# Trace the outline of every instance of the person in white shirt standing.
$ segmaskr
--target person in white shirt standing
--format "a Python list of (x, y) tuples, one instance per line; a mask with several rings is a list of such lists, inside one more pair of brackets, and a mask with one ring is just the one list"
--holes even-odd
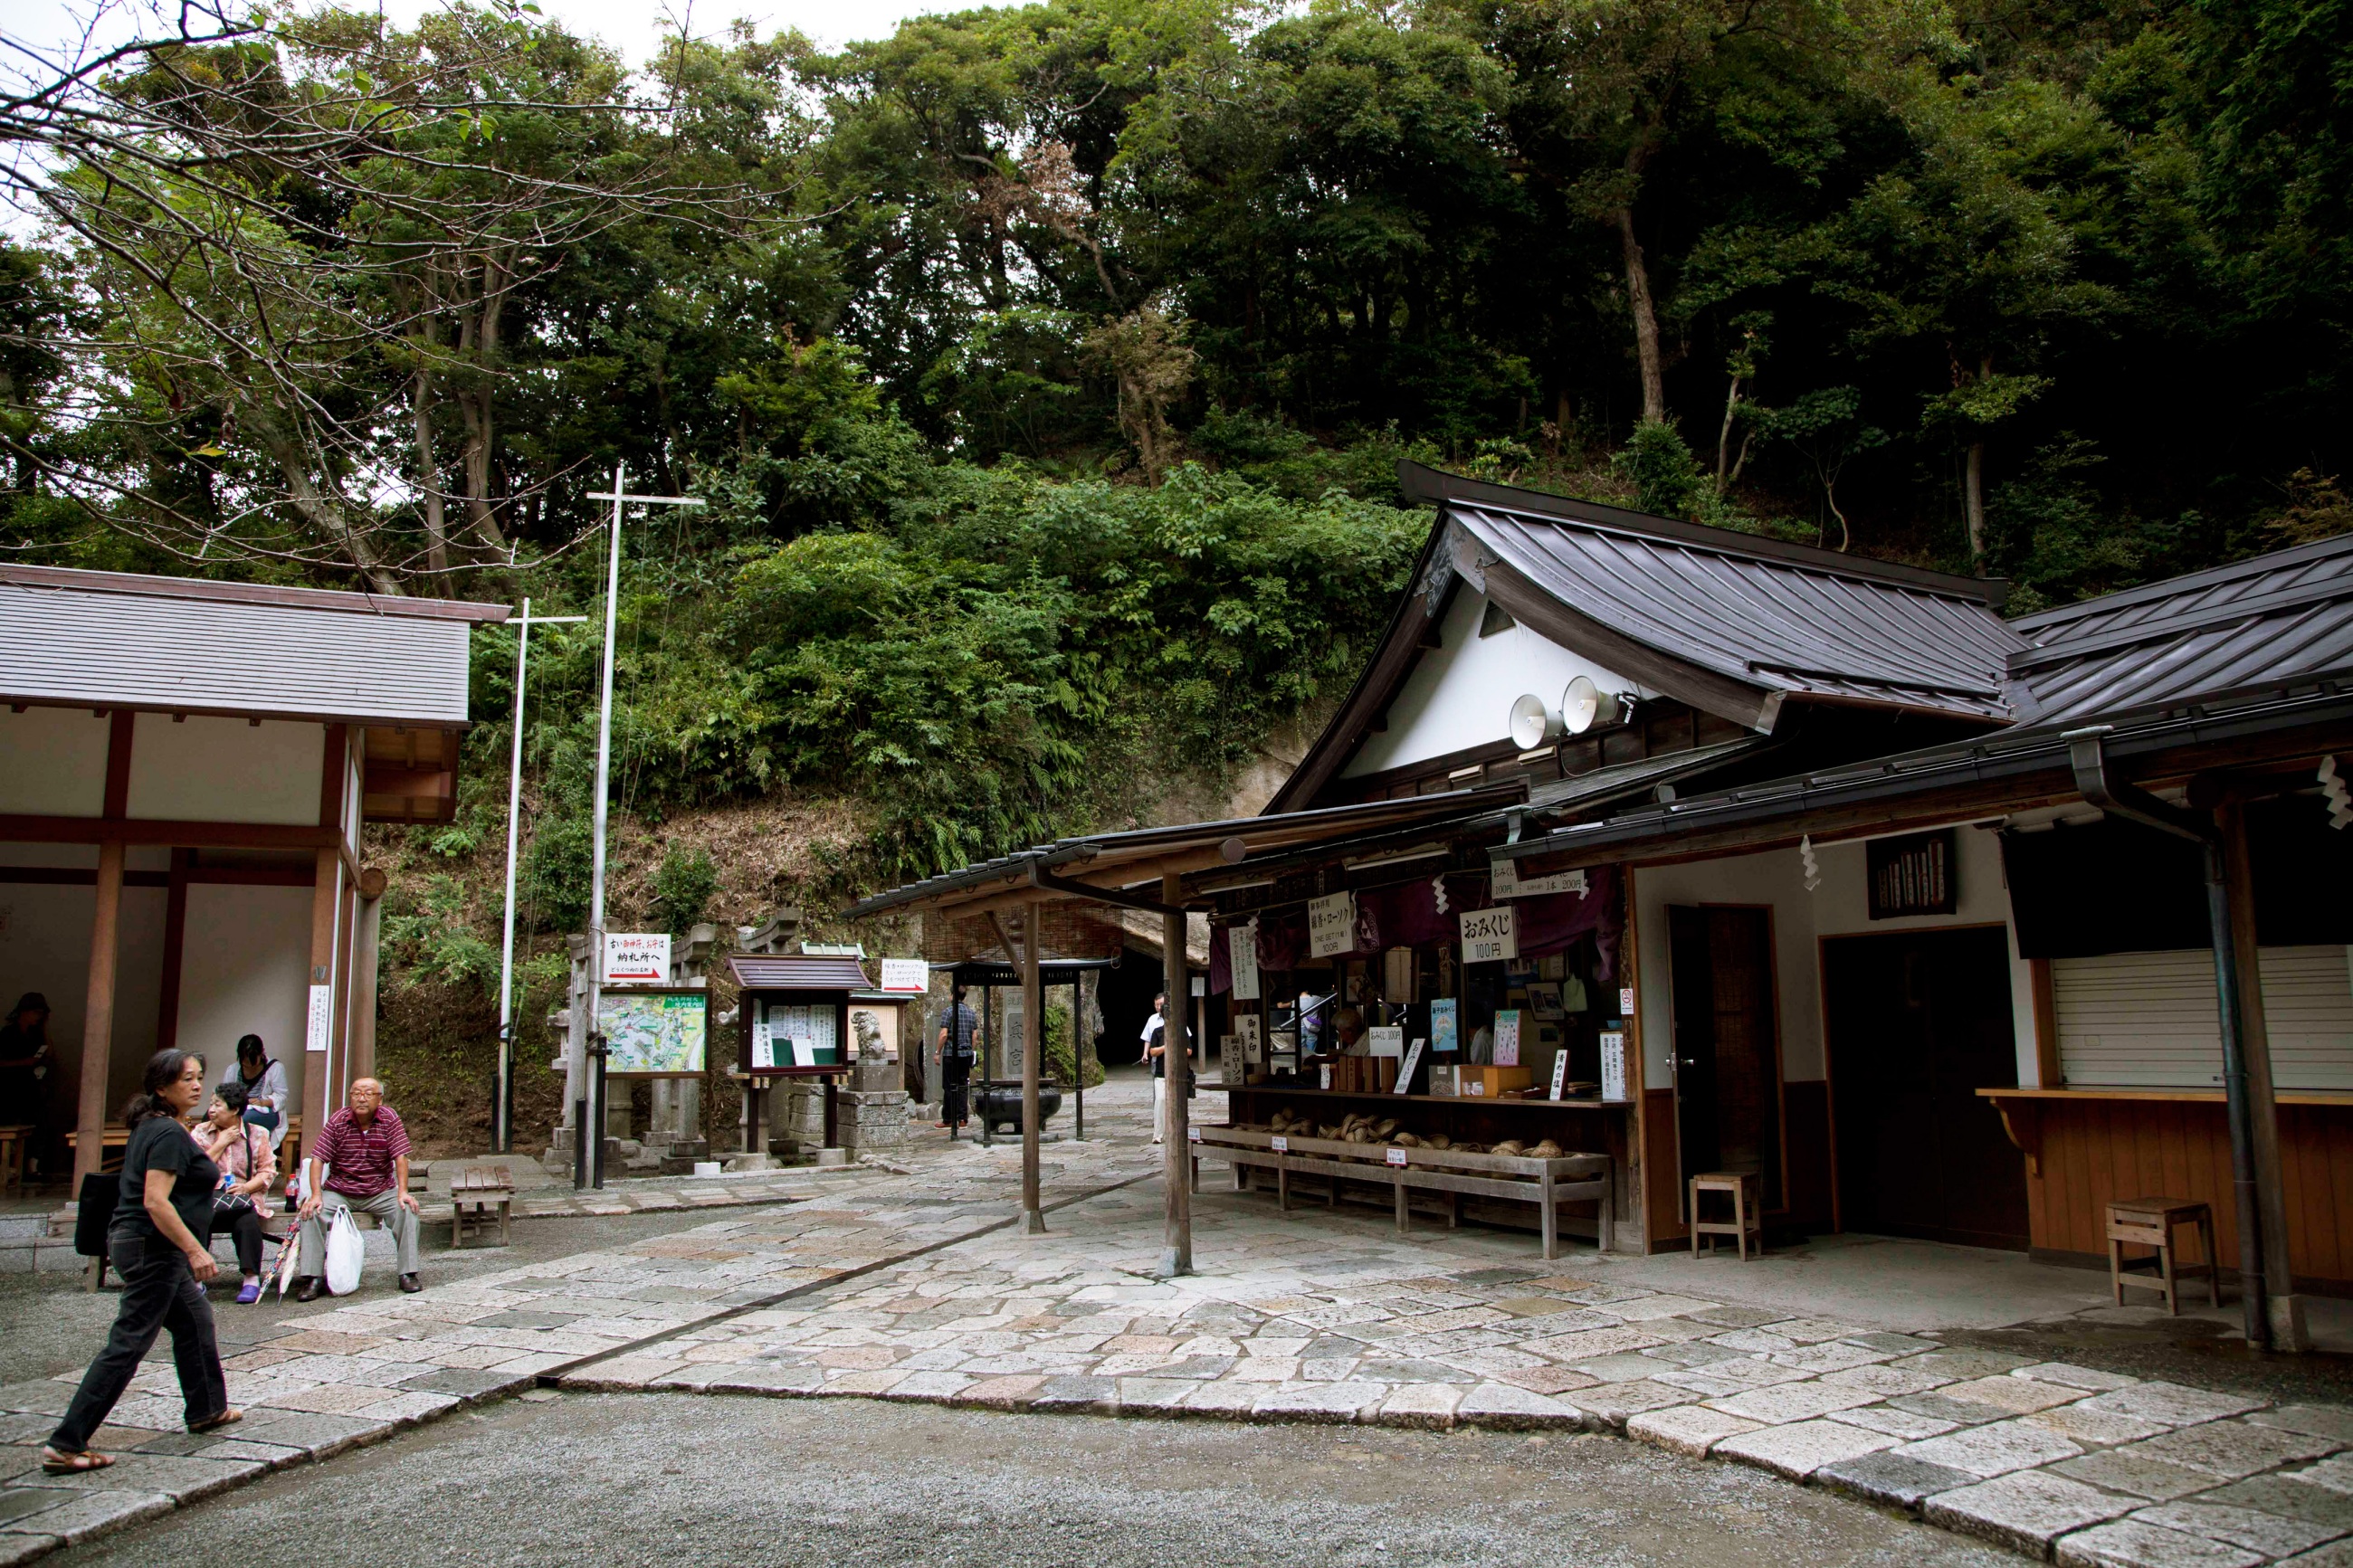
[[(1163, 992), (1155, 994), (1153, 1014), (1145, 1022), (1141, 1034), (1145, 1058), (1152, 1063), (1154, 1077), (1153, 1118), (1153, 1142), (1157, 1144), (1165, 1141), (1166, 1090), (1166, 1063), (1164, 1039), (1168, 996)], [(1189, 1062), (1190, 1053), (1189, 1034), (1179, 1026), (1179, 1037), (1185, 1042)]]

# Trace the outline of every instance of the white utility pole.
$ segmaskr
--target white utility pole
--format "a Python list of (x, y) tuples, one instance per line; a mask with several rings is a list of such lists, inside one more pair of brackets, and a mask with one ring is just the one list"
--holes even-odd
[[(704, 507), (702, 500), (628, 493), (625, 488), (625, 465), (617, 463), (611, 492), (591, 492), (589, 498), (612, 502), (594, 809), (590, 973), (587, 995), (587, 1029), (573, 1037), (585, 1040), (596, 1033), (601, 989), (607, 865), (607, 836), (609, 798), (609, 758), (623, 508), (628, 503)], [(594, 1156), (575, 1165), (588, 1175), (575, 1178), (575, 1186), (601, 1185), (601, 1158)], [(575, 1138), (591, 1141), (582, 1146), (601, 1152), (604, 1129), (601, 1125), (575, 1127)], [(586, 1083), (586, 1061), (569, 1063), (580, 1084)], [(592, 1113), (601, 1124), (605, 1108), (592, 1095)]]
[(512, 977), (516, 920), (517, 857), (529, 632), (533, 625), (586, 622), (586, 616), (532, 617), (530, 597), (523, 598), (521, 616), (509, 618), (519, 633), (515, 683), (505, 887), (505, 907), (500, 994), (499, 1061), (492, 1119), (493, 1153), (510, 1153), (513, 1044)]

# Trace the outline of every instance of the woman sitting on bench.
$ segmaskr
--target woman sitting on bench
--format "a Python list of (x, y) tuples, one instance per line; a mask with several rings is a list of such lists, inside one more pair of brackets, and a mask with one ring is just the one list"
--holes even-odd
[(243, 1280), (237, 1298), (239, 1304), (254, 1304), (260, 1297), (262, 1222), (274, 1215), (267, 1194), (277, 1172), (269, 1130), (246, 1119), (247, 1099), (243, 1086), (233, 1081), (220, 1084), (211, 1100), (206, 1122), (196, 1130), (201, 1139), (208, 1140), (206, 1153), (222, 1173), (206, 1240), (226, 1230), (232, 1236)]

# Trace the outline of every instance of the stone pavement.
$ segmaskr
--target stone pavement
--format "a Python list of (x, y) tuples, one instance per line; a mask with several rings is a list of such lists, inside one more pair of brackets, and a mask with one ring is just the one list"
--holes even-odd
[(1835, 1489), (2031, 1554), (2071, 1563), (2242, 1568), (2284, 1559), (2313, 1568), (2353, 1566), (2353, 1409), (2266, 1403), (1994, 1352), (1944, 1348), (1936, 1338), (1613, 1282), (1636, 1269), (1588, 1252), (1551, 1267), (1532, 1259), (1528, 1238), (1489, 1232), (1430, 1232), (1400, 1241), (1385, 1217), (1316, 1210), (1281, 1215), (1265, 1195), (1208, 1192), (1196, 1198), (1198, 1276), (1154, 1279), (1161, 1230), (1156, 1181), (1074, 1204), (1043, 1239), (999, 1232), (772, 1307), (696, 1327), (565, 1372), (564, 1386), (874, 1396), (1023, 1410), (1400, 1426), (1604, 1429), (1693, 1455), (1712, 1455)]
[(2114, 1567), (2247, 1568), (2272, 1561), (2353, 1568), (2353, 1410), (2235, 1396), (1939, 1342), (1935, 1332), (1661, 1288), (1657, 1264), (1586, 1253), (1546, 1266), (1523, 1234), (1427, 1227), (1404, 1239), (1374, 1210), (1277, 1212), (1269, 1195), (1218, 1191), (1219, 1165), (1195, 1202), (1198, 1276), (1154, 1279), (1161, 1241), (1157, 1160), (1132, 1110), (1106, 1103), (1098, 1142), (1045, 1147), (1050, 1233), (1018, 1233), (1018, 1145), (919, 1144), (906, 1176), (864, 1168), (802, 1200), (400, 1298), (381, 1286), (230, 1361), (231, 1399), (251, 1412), (241, 1426), (205, 1438), (180, 1434), (168, 1359), (149, 1363), (97, 1446), (125, 1456), (116, 1468), (64, 1481), (38, 1475), (36, 1451), (78, 1374), (0, 1390), (0, 1565), (479, 1401), (551, 1382), (572, 1387), (864, 1396), (1008, 1409), (1416, 1426), (1598, 1429), (1832, 1488), (2031, 1554)]
[[(471, 1403), (530, 1389), (545, 1374), (1017, 1223), (1020, 1147), (938, 1143), (924, 1150), (908, 1176), (861, 1166), (802, 1199), (633, 1244), (398, 1296), (378, 1269), (350, 1305), (307, 1319), (226, 1362), (230, 1401), (248, 1412), (239, 1425), (201, 1436), (185, 1434), (166, 1341), (160, 1343), (92, 1446), (119, 1457), (115, 1467), (72, 1478), (40, 1473), (37, 1450), (69, 1400), (80, 1372), (0, 1388), (0, 1565), (26, 1562), (62, 1546), (236, 1486), (289, 1464), (326, 1458)], [(1061, 1205), (1155, 1170), (1157, 1152), (1131, 1137), (1120, 1146), (1048, 1144), (1041, 1169), (1047, 1205)]]

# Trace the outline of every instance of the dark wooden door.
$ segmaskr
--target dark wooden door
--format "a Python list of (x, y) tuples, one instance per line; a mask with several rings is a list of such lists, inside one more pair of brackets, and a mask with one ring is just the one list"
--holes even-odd
[(1768, 911), (1754, 908), (1670, 906), (1671, 973), (1673, 1001), (1673, 1071), (1677, 1102), (1679, 1158), (1684, 1194), (1692, 1174), (1725, 1171), (1758, 1173), (1767, 1210), (1785, 1207), (1781, 1179), (1779, 1086)]
[(1993, 1106), (1975, 1090), (2017, 1084), (2007, 937), (2002, 929), (1984, 929), (1833, 938), (1824, 941), (1825, 1009), (1838, 1148), (1838, 1176), (1842, 1228), (2015, 1250), (2029, 1248), (2030, 1230), (2022, 1155), (2007, 1141)]

